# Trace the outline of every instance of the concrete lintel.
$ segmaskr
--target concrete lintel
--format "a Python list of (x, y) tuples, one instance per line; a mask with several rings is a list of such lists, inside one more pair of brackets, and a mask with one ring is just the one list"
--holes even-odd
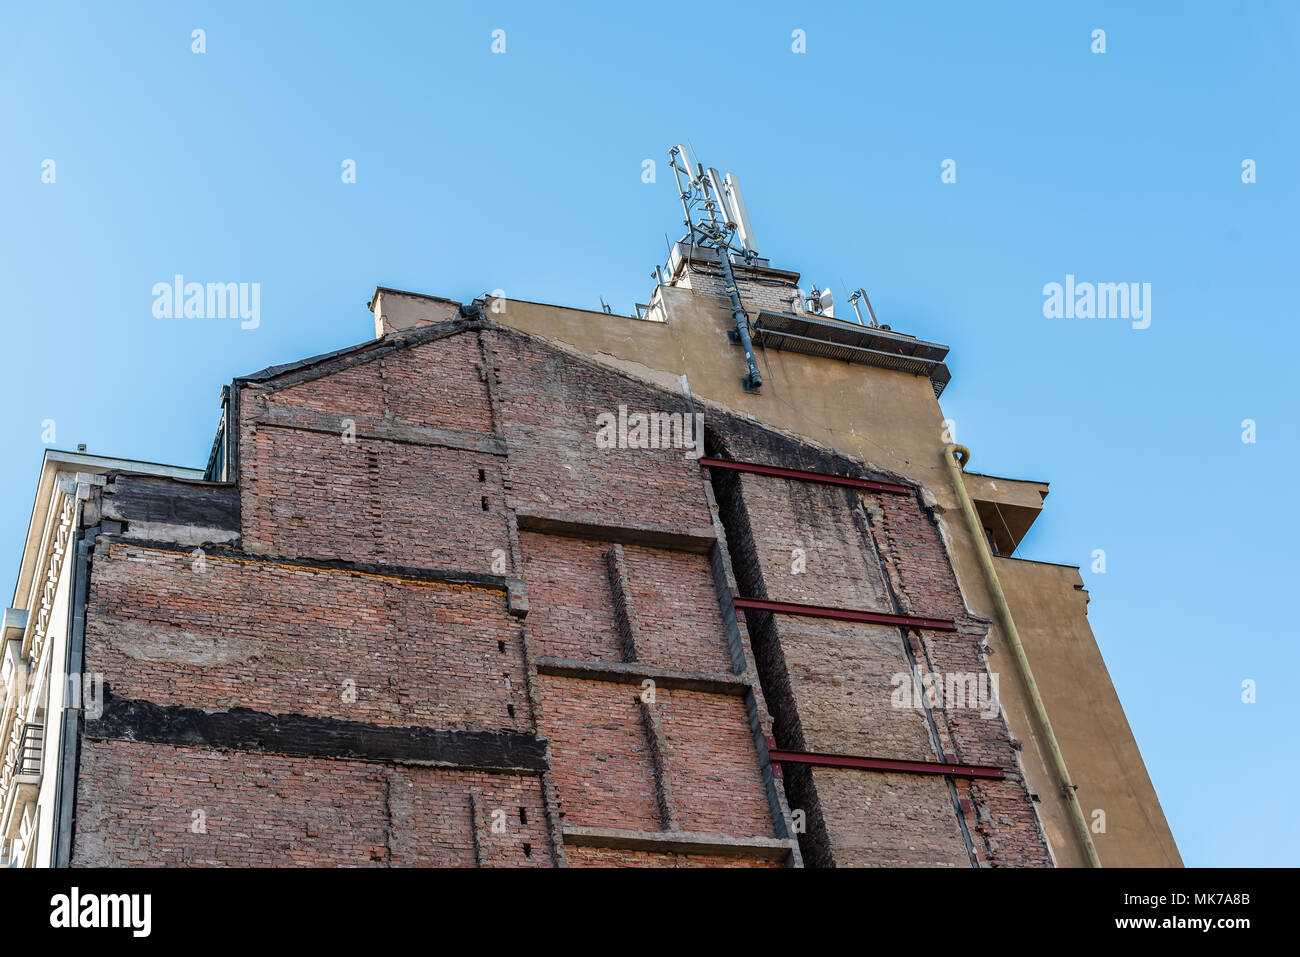
[(626, 545), (636, 545), (707, 554), (717, 541), (716, 532), (708, 527), (681, 532), (638, 526), (621, 526), (605, 524), (593, 516), (547, 516), (516, 509), (519, 528), (522, 531), (585, 539), (605, 541)]
[[(515, 577), (469, 572), (453, 569), (442, 569), (351, 561), (340, 559), (252, 552), (214, 544), (204, 550), (204, 557), (219, 562), (226, 558), (232, 562), (329, 572), (407, 581), (416, 584), (468, 585), (505, 594), (512, 604), (512, 614), (522, 618), (527, 610), (527, 596), (523, 581)], [(105, 534), (102, 539), (111, 547), (170, 553), (187, 558), (191, 557), (191, 549), (174, 542), (154, 539), (134, 539), (126, 535), (112, 536)]]
[(294, 409), (268, 404), (256, 415), (255, 422), (259, 425), (315, 432), (340, 437), (351, 428), (357, 438), (409, 444), (442, 447), (502, 456), (506, 455), (506, 444), (495, 436), (452, 429), (384, 423), (374, 420), (363, 419), (357, 420), (335, 414), (303, 409)]
[(673, 831), (656, 832), (566, 825), (563, 830), (564, 842), (569, 846), (682, 854), (713, 855), (771, 860), (785, 860), (794, 850), (794, 840), (763, 837), (735, 837), (716, 833)]
[(661, 688), (692, 691), (731, 696), (743, 696), (750, 691), (750, 682), (747, 676), (674, 670), (639, 662), (628, 663), (542, 657), (537, 659), (537, 670), (539, 674), (580, 679), (637, 685), (648, 679)]

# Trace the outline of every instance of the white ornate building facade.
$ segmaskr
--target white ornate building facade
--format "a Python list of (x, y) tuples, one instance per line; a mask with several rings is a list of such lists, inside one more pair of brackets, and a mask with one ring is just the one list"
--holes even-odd
[(76, 722), (81, 711), (95, 706), (97, 684), (92, 676), (83, 676), (80, 662), (82, 617), (72, 609), (83, 608), (86, 580), (83, 507), (92, 486), (103, 483), (103, 474), (114, 469), (171, 477), (200, 478), (202, 471), (78, 453), (46, 451), (12, 602), (3, 614), (3, 654), (0, 660), (0, 744), (4, 748), (0, 771), (0, 867), (66, 866), (70, 847), (72, 773), (63, 773), (75, 763), (77, 742)]

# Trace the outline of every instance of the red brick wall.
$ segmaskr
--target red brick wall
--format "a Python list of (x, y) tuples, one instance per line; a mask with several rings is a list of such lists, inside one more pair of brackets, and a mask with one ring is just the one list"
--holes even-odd
[(657, 705), (665, 736), (665, 762), (672, 781), (674, 799), (683, 829), (743, 836), (773, 837), (774, 833), (770, 812), (760, 784), (760, 770), (741, 698), (677, 690), (658, 689)]
[[(243, 543), (248, 550), (279, 555), (296, 555), (489, 573), (495, 548), (510, 553), (500, 457), (491, 454), (371, 439), (345, 443), (339, 435), (252, 424), (259, 406), (255, 395), (246, 395), (240, 405), (244, 424), (240, 468)], [(333, 385), (329, 378), (321, 380), (323, 393)]]
[(585, 868), (688, 868), (747, 867), (752, 868), (785, 866), (779, 861), (760, 859), (747, 859), (714, 855), (659, 853), (589, 847), (573, 847), (566, 850), (567, 863), (570, 867)]
[(330, 375), (327, 380), (318, 379), (274, 391), (272, 400), (279, 405), (317, 410), (352, 418), (359, 424), (387, 420), (420, 426), (439, 427), (489, 434), (494, 430), (482, 357), (476, 334), (440, 338), (428, 348), (406, 349)]
[(910, 670), (897, 628), (778, 615), (777, 626), (788, 666), (796, 677), (795, 694), (803, 736), (803, 747), (812, 751), (899, 758), (905, 760), (938, 760), (920, 709), (892, 707), (893, 676)]
[(639, 687), (542, 675), (540, 682), (541, 733), (551, 744), (554, 775), (560, 802), (560, 815), (565, 824), (589, 827), (612, 827), (656, 832), (660, 827), (651, 757), (637, 702)]
[(967, 610), (935, 523), (922, 510), (917, 500), (910, 495), (862, 495), (864, 507), (873, 511), (874, 539), (887, 558), (898, 598), (908, 613), (923, 617), (956, 618), (964, 616)]
[(622, 661), (617, 627), (603, 552), (609, 548), (609, 544), (523, 532), (520, 536), (524, 577), (529, 590), (530, 608), (527, 625), (539, 656), (607, 661)]
[(711, 521), (701, 486), (698, 464), (681, 450), (598, 448), (598, 416), (605, 412), (617, 416), (620, 403), (631, 412), (672, 412), (688, 408), (684, 400), (591, 365), (581, 363), (520, 336), (487, 331), (484, 338), (491, 345), (505, 436), (510, 448), (509, 462), (512, 504), (525, 512), (573, 518), (596, 516), (621, 525), (679, 531), (708, 527)]
[[(469, 804), (471, 794), (479, 811), (480, 852), (484, 865), (531, 866), (552, 864), (539, 779), (530, 777), (384, 765), (342, 760), (275, 756), (117, 741), (85, 741), (82, 746), (74, 861), (79, 866), (474, 866), (475, 827)], [(204, 833), (195, 833), (196, 812), (201, 812)]]
[[(621, 659), (610, 586), (604, 555), (613, 543), (528, 533), (520, 534), (525, 579), (534, 608), (527, 621), (539, 656), (617, 661)], [(626, 545), (624, 552), (639, 629), (637, 660), (676, 669), (709, 672), (731, 672), (731, 663), (708, 558), (702, 554)]]
[[(709, 555), (646, 544), (645, 533), (711, 534), (713, 518), (700, 467), (683, 449), (599, 449), (597, 417), (602, 412), (688, 411), (686, 400), (556, 351), (519, 334), (491, 328), (437, 339), (283, 389), (274, 382), (241, 385), (238, 460), (243, 562), (221, 562), (216, 550), (199, 572), (189, 556), (101, 542), (94, 555), (87, 629), (87, 668), (104, 673), (115, 694), (164, 705), (286, 713), (452, 730), (532, 732), (549, 742), (550, 769), (542, 778), (322, 758), (295, 758), (118, 741), (84, 741), (79, 785), (76, 863), (473, 864), (476, 833), (483, 864), (554, 864), (550, 825), (657, 833), (672, 828), (742, 839), (784, 835), (754, 739), (768, 720), (737, 694), (659, 687), (647, 712), (639, 684), (535, 673), (538, 656), (609, 664), (625, 660), (606, 555), (618, 539), (628, 588), (619, 594), (637, 620), (637, 666), (698, 672), (733, 681), (746, 644), (728, 628)], [(859, 496), (841, 489), (746, 475), (721, 510), (746, 539), (730, 551), (741, 585), (776, 599), (960, 618), (960, 634), (923, 634), (914, 653), (929, 671), (981, 670), (981, 623), (967, 616), (936, 527), (913, 496)], [(787, 769), (785, 779), (819, 830), (816, 863), (970, 865), (958, 820), (967, 821), (982, 861), (1043, 864), (1046, 855), (1003, 722), (936, 708), (940, 744), (949, 759), (1009, 767), (1011, 779), (961, 787), (972, 808), (959, 820), (946, 779), (852, 771)], [(891, 707), (892, 676), (911, 667), (898, 630), (775, 616), (750, 616), (755, 658), (785, 746), (887, 757), (934, 758), (935, 747), (922, 711)], [(394, 580), (398, 567), (521, 575), (528, 589), (529, 616), (521, 623), (500, 591)], [(567, 847), (569, 864), (679, 866), (775, 863), (745, 856)], [(714, 415), (714, 429), (736, 438), (737, 457), (815, 469), (823, 453)], [(599, 525), (584, 538), (518, 530), (518, 514), (553, 523)], [(294, 565), (296, 560), (358, 562), (394, 568), (390, 577)], [(340, 416), (356, 420), (357, 442), (318, 428)], [(207, 836), (189, 832), (190, 810), (210, 808)], [(508, 811), (506, 833), (481, 835), (496, 808)], [(409, 429), (452, 431), (413, 442), (393, 438)], [(807, 571), (794, 575), (792, 549), (803, 548)], [(344, 681), (355, 681), (356, 702), (343, 700)]]
[[(545, 676), (541, 677), (541, 727), (553, 750), (552, 760), (564, 823), (572, 825), (660, 831), (651, 757), (638, 706), (639, 686)], [(760, 769), (740, 698), (659, 688), (654, 697), (664, 732), (664, 760), (682, 830), (750, 837), (774, 837), (770, 814), (761, 786)]]
[[(971, 675), (990, 674), (990, 664), (979, 649), (989, 624), (969, 617), (936, 524), (913, 497), (883, 495), (864, 498), (868, 507), (879, 509), (873, 519), (876, 540), (887, 556), (901, 603), (913, 614), (928, 617), (949, 617), (958, 620), (959, 632), (923, 631), (919, 633), (921, 668), (937, 674)], [(1010, 866), (1049, 866), (1051, 857), (1006, 724), (1001, 714), (987, 714), (981, 709), (946, 704), (934, 710), (944, 750), (959, 762), (1007, 768), (1007, 779), (971, 781), (964, 791), (974, 803), (966, 816), (981, 862)], [(1005, 680), (1017, 680), (1012, 673)]]
[(866, 542), (850, 506), (855, 502), (855, 490), (837, 486), (798, 482), (775, 481), (755, 475), (742, 475), (742, 493), (752, 514), (755, 543), (771, 599), (846, 608), (875, 609), (886, 607), (888, 599), (879, 561)]
[(681, 670), (721, 673), (731, 672), (731, 662), (708, 557), (702, 555), (651, 548), (627, 547), (625, 552), (633, 605), (640, 609), (638, 659)]
[[(544, 675), (539, 678), (541, 731), (550, 743), (561, 819), (566, 825), (661, 831), (661, 808), (656, 796), (655, 767), (641, 709), (642, 686)], [(682, 830), (746, 837), (772, 837), (775, 833), (744, 701), (738, 697), (656, 687), (653, 704), (663, 733), (658, 743), (678, 826)], [(733, 667), (707, 555), (630, 545), (622, 547), (629, 589), (626, 598), (637, 621), (637, 663), (726, 676)], [(610, 662), (623, 661), (606, 557), (613, 543), (530, 533), (520, 535), (524, 572), (532, 605), (528, 625), (535, 653), (544, 657)], [(682, 862), (714, 865), (739, 858), (667, 855), (633, 851), (592, 853), (579, 847), (577, 861), (608, 866), (633, 860), (665, 866), (685, 866)]]
[[(375, 723), (473, 730), (524, 730), (530, 726), (519, 623), (507, 613), (505, 595), (498, 591), (386, 579), (375, 576), (207, 558), (200, 567), (188, 553), (144, 550), (122, 544), (96, 550), (86, 629), (87, 669), (103, 675), (114, 695), (201, 708), (245, 707), (260, 711), (325, 716)], [(356, 694), (353, 701), (344, 700), (345, 689)]]

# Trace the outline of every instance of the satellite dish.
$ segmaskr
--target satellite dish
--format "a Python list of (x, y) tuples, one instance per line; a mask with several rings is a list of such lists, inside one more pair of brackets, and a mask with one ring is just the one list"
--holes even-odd
[(817, 304), (820, 313), (830, 318), (834, 318), (834, 302), (832, 290), (828, 287), (821, 292), (817, 297)]

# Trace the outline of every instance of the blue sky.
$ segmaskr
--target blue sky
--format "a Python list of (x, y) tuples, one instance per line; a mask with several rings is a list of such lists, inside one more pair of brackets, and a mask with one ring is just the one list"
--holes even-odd
[[(56, 447), (202, 467), (217, 423), (217, 389), (236, 375), (369, 339), (374, 328), (364, 304), (377, 284), (467, 299), (500, 287), (511, 297), (627, 312), (652, 289), (648, 275), (681, 223), (665, 152), (688, 138), (704, 161), (739, 175), (762, 254), (837, 292), (864, 284), (883, 323), (951, 346), (952, 382), (942, 401), (978, 472), (1051, 480), (1051, 498), (1019, 555), (1084, 566), (1092, 625), (1187, 864), (1298, 865), (1300, 850), (1287, 706), (1300, 692), (1295, 608), (1297, 428), (1288, 370), (1299, 339), (1295, 306), (1300, 6), (1258, 3), (592, 5), (510, 4), (0, 3), (0, 273), (9, 349), (0, 391), (0, 450), (8, 486), (0, 512), (0, 571), (13, 582), (42, 452), (42, 421), (55, 421)], [(193, 280), (261, 283), (260, 324), (155, 319), (151, 288), (179, 273)], [(1123, 319), (1045, 319), (1043, 284), (1078, 280), (1151, 283), (1151, 327), (1136, 331)], [(643, 159), (659, 163), (657, 184), (642, 183)], [(1242, 680), (1257, 681), (1257, 703), (1241, 703)], [(1091, 53), (1093, 29), (1106, 30), (1106, 53)], [(956, 161), (956, 183), (941, 183), (943, 160)], [(1096, 548), (1106, 550), (1106, 574), (1090, 571)], [(343, 160), (356, 161), (357, 182), (341, 182)], [(1244, 159), (1256, 161), (1257, 183), (1242, 183)], [(491, 53), (493, 30), (505, 30), (506, 53)], [(793, 30), (805, 31), (806, 54), (791, 52)], [(1257, 442), (1241, 441), (1245, 418), (1256, 421)], [(202, 28), (207, 52), (192, 53), (192, 30)], [(42, 183), (43, 160), (54, 159), (55, 182)]]

